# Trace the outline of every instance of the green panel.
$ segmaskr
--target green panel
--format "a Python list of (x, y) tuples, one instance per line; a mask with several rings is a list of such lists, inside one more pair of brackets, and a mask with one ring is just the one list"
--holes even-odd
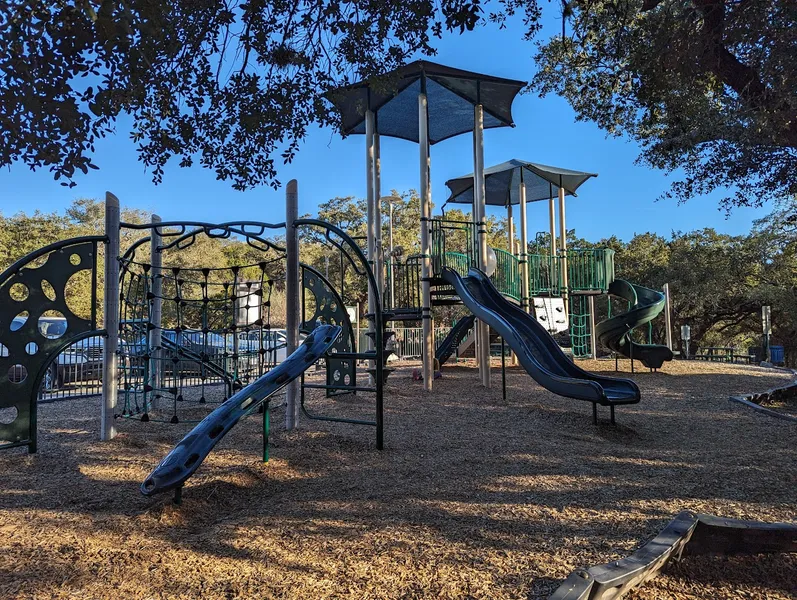
[(517, 258), (510, 253), (501, 249), (493, 248), (496, 258), (496, 270), (491, 279), (492, 282), (501, 293), (516, 300), (521, 300), (521, 293), (519, 269), (519, 262)]
[[(303, 293), (303, 319), (299, 329), (309, 333), (321, 324), (341, 326), (341, 330), (330, 351), (331, 356), (338, 352), (354, 353), (355, 349), (354, 331), (342, 299), (330, 283), (320, 272), (305, 264), (301, 264)], [(327, 379), (326, 384), (330, 386), (338, 385), (350, 387), (356, 386), (356, 365), (354, 360), (349, 358), (343, 359), (328, 358), (326, 371)], [(306, 302), (308, 294), (314, 298), (314, 310), (310, 315)], [(340, 393), (350, 393), (344, 390), (327, 390), (328, 396)]]
[[(614, 279), (614, 250), (606, 248), (595, 249), (567, 249), (568, 285), (568, 292), (587, 292), (606, 293), (610, 284)], [(563, 292), (561, 279), (562, 265), (562, 258), (560, 254), (554, 257), (546, 254), (532, 254), (528, 256), (529, 263), (530, 295), (546, 294), (559, 295)]]
[(594, 249), (567, 249), (568, 271), (568, 287), (570, 291), (595, 292), (607, 293), (609, 286), (614, 279), (614, 250), (606, 248), (598, 248)]
[[(4, 409), (0, 427), (0, 447), (28, 445), (30, 452), (36, 452), (36, 415), (39, 386), (51, 363), (65, 347), (81, 339), (98, 334), (96, 323), (96, 277), (97, 245), (103, 238), (89, 237), (59, 242), (29, 255), (13, 265), (0, 276), (0, 409)], [(91, 315), (87, 318), (76, 315), (65, 301), (65, 291), (68, 281), (80, 271), (87, 271), (93, 282), (90, 299)], [(54, 311), (58, 311), (64, 320), (39, 322), (40, 317), (56, 316)]]
[(559, 295), (561, 290), (559, 280), (559, 257), (552, 257), (548, 255), (536, 254), (528, 254), (529, 272), (529, 292), (531, 296), (543, 294)]

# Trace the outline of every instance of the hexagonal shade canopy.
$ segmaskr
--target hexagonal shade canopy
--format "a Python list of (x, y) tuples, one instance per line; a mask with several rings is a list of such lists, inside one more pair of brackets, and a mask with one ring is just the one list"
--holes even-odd
[(418, 95), (423, 91), (427, 93), (429, 142), (432, 144), (474, 129), (474, 105), (482, 104), (484, 112), (484, 129), (514, 125), (511, 109), (514, 98), (527, 82), (499, 78), (449, 67), (426, 61), (417, 61), (378, 77), (329, 91), (326, 96), (340, 112), (342, 117), (342, 131), (344, 135), (365, 133), (365, 112), (370, 109), (376, 114), (376, 130), (380, 135), (400, 138), (415, 142), (419, 142), (418, 111)]
[[(576, 191), (587, 179), (598, 176), (596, 174), (513, 159), (484, 170), (487, 205), (502, 206), (509, 204), (520, 204), (519, 189), (521, 177), (526, 190), (526, 202), (532, 202), (542, 200), (557, 196), (560, 187), (564, 189), (566, 195), (577, 196)], [(464, 176), (448, 180), (445, 185), (450, 189), (451, 195), (445, 203), (473, 204), (473, 174)]]

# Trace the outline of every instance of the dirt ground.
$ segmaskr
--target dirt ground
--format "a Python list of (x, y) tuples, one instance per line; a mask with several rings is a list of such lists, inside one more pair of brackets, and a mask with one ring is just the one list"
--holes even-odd
[[(546, 598), (572, 570), (622, 558), (652, 537), (683, 509), (735, 518), (780, 521), (797, 520), (797, 426), (727, 402), (728, 395), (772, 388), (791, 379), (787, 373), (744, 366), (675, 362), (656, 373), (636, 373), (644, 398), (638, 405), (617, 409), (617, 426), (608, 425), (608, 409), (594, 427), (588, 403), (560, 398), (541, 389), (519, 368), (509, 369), (506, 400), (502, 399), (499, 369), (493, 371), (493, 389), (481, 388), (473, 366), (448, 366), (429, 395), (411, 377), (412, 364), (406, 364), (390, 377), (385, 395), (386, 448), (377, 452), (372, 428), (304, 420), (296, 432), (282, 432), (283, 409), (274, 408), (271, 462), (260, 462), (261, 419), (251, 416), (233, 429), (185, 487), (183, 506), (173, 506), (169, 497), (145, 498), (137, 490), (145, 476), (190, 426), (120, 420), (118, 437), (107, 443), (98, 442), (98, 398), (41, 405), (39, 453), (30, 457), (20, 450), (0, 452), (0, 598), (226, 598), (458, 598), (513, 599)], [(797, 555), (688, 558), (630, 596), (637, 599), (698, 598), (793, 598), (797, 588)], [(312, 408), (329, 415), (368, 416), (372, 398), (328, 400), (313, 396)], [(586, 369), (613, 372), (614, 362), (581, 362)]]

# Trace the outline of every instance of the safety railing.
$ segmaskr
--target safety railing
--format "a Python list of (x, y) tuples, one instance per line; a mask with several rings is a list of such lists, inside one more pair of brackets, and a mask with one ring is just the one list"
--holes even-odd
[(452, 269), (462, 276), (466, 276), (471, 264), (471, 260), (469, 256), (465, 254), (456, 252), (448, 252), (444, 255), (443, 266)]
[(519, 269), (519, 262), (517, 258), (509, 252), (501, 249), (493, 248), (496, 258), (496, 269), (491, 279), (496, 288), (504, 295), (517, 300), (521, 300), (521, 291)]
[[(606, 292), (615, 275), (614, 250), (607, 248), (597, 248), (593, 249), (567, 249), (567, 270), (568, 274), (567, 287), (570, 292)], [(562, 256), (558, 255), (554, 257), (546, 254), (532, 254), (528, 256), (529, 268), (529, 289), (531, 295), (545, 294), (560, 295), (563, 290), (562, 271)]]
[(568, 275), (568, 288), (575, 292), (607, 292), (609, 284), (613, 281), (615, 272), (614, 263), (614, 250), (607, 248), (596, 248), (592, 249), (567, 249)]
[[(418, 255), (408, 257), (404, 263), (388, 264), (386, 291), (383, 297), (388, 299), (387, 305), (396, 310), (421, 310), (421, 293), (420, 282), (422, 257)], [(391, 298), (390, 284), (392, 275), (394, 297)]]
[(436, 218), (431, 220), (431, 247), (432, 273), (433, 277), (439, 277), (442, 273), (444, 267), (458, 268), (460, 263), (448, 264), (448, 255), (453, 253), (466, 256), (467, 264), (474, 264), (475, 257), (474, 248), (474, 233), (475, 223), (470, 221), (462, 221)]
[(536, 254), (527, 255), (529, 275), (529, 292), (531, 296), (546, 294), (555, 295), (559, 295), (561, 291), (561, 286), (559, 273), (560, 269), (559, 257), (551, 257), (550, 255)]

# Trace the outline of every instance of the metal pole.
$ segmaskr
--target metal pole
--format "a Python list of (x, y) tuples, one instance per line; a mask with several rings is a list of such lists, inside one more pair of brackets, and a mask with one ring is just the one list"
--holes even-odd
[(564, 301), (564, 306), (565, 316), (569, 311), (568, 297), (569, 292), (567, 252), (566, 235), (565, 194), (565, 190), (561, 185), (561, 175), (560, 178), (560, 186), (558, 191), (559, 201), (559, 217), (560, 241), (561, 257), (560, 261), (561, 269), (562, 293)]
[[(161, 386), (161, 375), (162, 319), (162, 253), (160, 246), (162, 242), (160, 231), (156, 227), (151, 229), (150, 250), (152, 306), (151, 304), (150, 323), (152, 327), (149, 333), (150, 369), (150, 386), (154, 397)], [(160, 216), (153, 214), (150, 222), (154, 224), (162, 222)]]
[[(298, 217), (298, 182), (294, 179), (289, 181), (286, 187), (286, 349), (286, 355), (290, 356), (298, 348), (299, 334), (299, 270), (299, 256), (298, 233), (294, 224)], [(300, 405), (297, 401), (298, 395), (298, 381), (292, 381), (286, 389), (285, 429), (290, 430), (295, 428), (298, 422)]]
[(421, 79), (422, 91), (418, 96), (419, 116), (420, 174), (421, 228), (422, 278), (422, 308), (423, 348), (422, 356), (424, 388), (428, 391), (432, 391), (434, 354), (431, 309), (431, 290), (430, 286), (431, 268), (431, 244), (430, 235), (431, 201), (430, 178), (430, 158), (428, 132), (428, 112), (427, 97), (425, 91), (425, 80)]
[[(378, 263), (375, 258), (376, 252), (376, 236), (374, 174), (375, 148), (375, 116), (373, 111), (367, 110), (365, 115), (366, 159), (367, 223), (366, 227), (367, 249), (367, 259), (378, 282), (378, 273), (377, 269)], [(368, 312), (371, 316), (368, 321), (368, 331), (372, 333), (367, 338), (367, 351), (374, 351), (374, 318), (377, 292), (369, 282), (368, 291)], [(376, 366), (373, 361), (369, 359), (368, 368), (372, 369)]]
[(671, 300), (670, 295), (669, 284), (665, 283), (663, 287), (665, 298), (665, 316), (666, 338), (667, 347), (671, 350), (673, 346), (672, 337), (671, 305)]
[[(507, 223), (508, 245), (508, 250), (513, 257), (517, 258), (515, 248), (515, 238), (514, 225), (513, 210), (510, 198), (507, 204)], [(517, 290), (519, 282), (519, 275), (520, 267), (518, 263), (518, 268), (516, 272), (511, 274), (512, 286), (513, 291)], [(510, 364), (515, 365), (516, 363), (516, 356), (510, 349)]]
[(391, 199), (389, 203), (389, 246), (390, 286), (390, 307), (395, 308), (395, 267), (394, 252), (393, 229), (394, 203)]
[[(487, 260), (487, 246), (485, 217), (486, 213), (485, 204), (484, 159), (483, 138), (483, 106), (477, 103), (474, 107), (474, 128), (473, 132), (474, 150), (474, 198), (478, 213), (477, 226), (479, 244), (478, 249), (478, 267), (485, 272)], [(490, 388), (490, 359), (489, 326), (480, 320), (478, 324), (480, 331), (479, 339), (480, 343), (479, 349), (480, 355), (479, 368), (483, 386)]]
[(521, 281), (522, 297), (521, 301), (522, 307), (527, 313), (530, 312), (529, 283), (528, 246), (526, 191), (523, 176), (523, 171), (521, 168), (520, 177), (520, 186), (519, 191), (521, 230), (521, 246), (520, 251)]
[(103, 397), (101, 412), (101, 424), (100, 439), (104, 441), (113, 439), (116, 434), (114, 419), (117, 402), (118, 379), (118, 365), (117, 358), (119, 327), (119, 273), (120, 269), (118, 260), (120, 253), (120, 207), (118, 198), (110, 192), (106, 192), (105, 205), (105, 231), (108, 241), (105, 252), (104, 313), (104, 327), (107, 335), (104, 345), (104, 357), (102, 391)]
[(549, 184), (549, 221), (550, 243), (550, 253), (552, 257), (557, 255), (556, 235), (555, 224), (555, 205), (552, 188), (552, 184)]
[(501, 359), (502, 381), (502, 397), (505, 402), (507, 397), (506, 388), (506, 371), (505, 348), (505, 341), (503, 337), (501, 339)]
[(383, 229), (381, 199), (381, 157), (380, 136), (376, 127), (376, 117), (374, 120), (374, 153), (373, 172), (374, 184), (374, 207), (373, 211), (374, 225), (374, 251), (375, 277), (378, 288), (376, 297), (381, 299), (385, 289), (384, 274), (383, 233)]
[(590, 326), (590, 349), (593, 359), (597, 359), (597, 349), (596, 328), (595, 311), (594, 296), (590, 295), (588, 298), (589, 322)]

